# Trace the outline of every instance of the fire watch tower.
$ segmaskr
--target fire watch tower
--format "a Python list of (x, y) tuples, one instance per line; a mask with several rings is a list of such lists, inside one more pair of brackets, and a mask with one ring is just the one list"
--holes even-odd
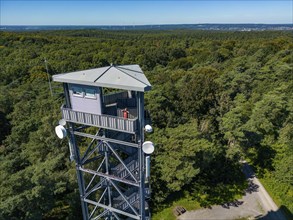
[(145, 125), (144, 92), (151, 89), (151, 85), (138, 65), (127, 65), (119, 66), (111, 65), (111, 66), (61, 74), (52, 76), (54, 81), (63, 83), (66, 104), (61, 106), (62, 118), (55, 130), (59, 138), (68, 137), (70, 153), (70, 160), (75, 161), (83, 216), (83, 220), (96, 219), (150, 219), (148, 200), (150, 196), (149, 180), (150, 168), (150, 155), (154, 150), (153, 142), (144, 141), (144, 132), (152, 132), (151, 125)]

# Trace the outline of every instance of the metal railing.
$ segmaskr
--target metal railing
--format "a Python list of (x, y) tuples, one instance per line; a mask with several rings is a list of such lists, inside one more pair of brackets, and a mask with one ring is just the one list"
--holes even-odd
[(114, 116), (106, 115), (99, 115), (90, 113), (75, 111), (71, 109), (70, 109), (63, 106), (61, 108), (63, 119), (67, 120), (65, 121), (81, 124), (99, 127), (109, 129), (121, 131), (129, 133), (135, 133), (135, 132), (137, 128), (137, 118), (133, 119), (127, 119)]

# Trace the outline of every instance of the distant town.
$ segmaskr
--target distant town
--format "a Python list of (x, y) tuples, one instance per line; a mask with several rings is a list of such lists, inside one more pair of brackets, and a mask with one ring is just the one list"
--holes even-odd
[(288, 31), (293, 30), (293, 24), (164, 24), (160, 25), (159, 23), (155, 25), (0, 25), (0, 31), (29, 31), (52, 30), (80, 30), (87, 29), (110, 30), (181, 30), (179, 29), (186, 30), (208, 30), (231, 31), (255, 31), (278, 30), (283, 30)]

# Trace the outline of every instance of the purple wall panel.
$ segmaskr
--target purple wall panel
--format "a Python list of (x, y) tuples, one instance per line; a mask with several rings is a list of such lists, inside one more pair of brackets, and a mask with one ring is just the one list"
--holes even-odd
[[(99, 87), (87, 86), (85, 85), (69, 84), (69, 93), (72, 110), (83, 112), (84, 112), (101, 115), (102, 111), (101, 92)], [(93, 91), (94, 89), (95, 93), (95, 95), (96, 96), (87, 98), (86, 95), (86, 91), (89, 91), (87, 90)], [(76, 94), (74, 94), (74, 90), (79, 90), (80, 97)]]

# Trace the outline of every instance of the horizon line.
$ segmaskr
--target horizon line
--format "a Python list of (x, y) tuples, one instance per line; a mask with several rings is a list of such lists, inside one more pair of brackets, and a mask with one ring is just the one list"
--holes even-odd
[(250, 24), (255, 25), (253, 24), (262, 25), (293, 25), (293, 23), (160, 23), (156, 24), (124, 24), (126, 25), (120, 24), (0, 24), (0, 26), (145, 26), (164, 25), (199, 25), (216, 24), (223, 25), (227, 24), (229, 25), (246, 24)]

